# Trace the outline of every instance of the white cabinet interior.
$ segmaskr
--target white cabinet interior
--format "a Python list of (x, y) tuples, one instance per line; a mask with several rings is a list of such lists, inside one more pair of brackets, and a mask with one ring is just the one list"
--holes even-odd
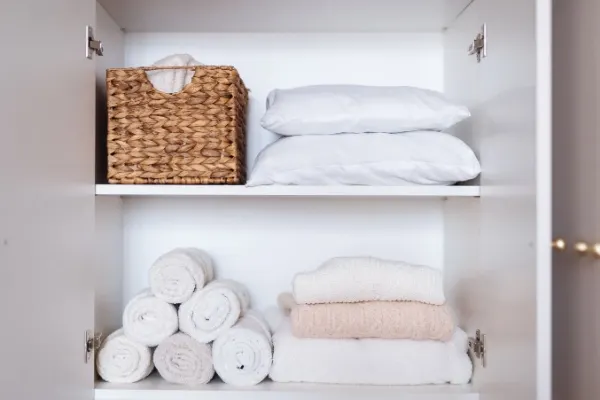
[[(474, 381), (469, 387), (375, 388), (333, 388), (321, 385), (283, 385), (267, 383), (245, 391), (215, 383), (201, 389), (180, 388), (153, 380), (131, 385), (97, 384), (96, 399), (184, 399), (196, 396), (240, 398), (344, 398), (469, 399), (543, 399), (549, 385), (549, 372), (539, 365), (549, 358), (549, 247), (549, 226), (541, 222), (549, 213), (549, 131), (547, 106), (550, 75), (538, 65), (550, 45), (549, 0), (497, 1), (354, 1), (299, 2), (266, 0), (250, 3), (239, 0), (224, 1), (100, 0), (97, 15), (96, 33), (105, 42), (106, 58), (97, 60), (99, 111), (103, 100), (102, 84), (105, 68), (148, 64), (171, 53), (189, 53), (203, 63), (236, 65), (252, 94), (248, 126), (248, 167), (252, 166), (257, 153), (277, 138), (258, 125), (269, 89), (323, 83), (418, 86), (442, 91), (470, 106), (474, 117), (454, 128), (454, 133), (471, 145), (482, 161), (483, 177), (469, 186), (445, 187), (293, 187), (285, 188), (124, 186), (103, 184), (101, 170), (96, 188), (98, 247), (96, 306), (96, 330), (107, 332), (118, 327), (123, 303), (147, 283), (146, 269), (159, 254), (178, 246), (199, 246), (213, 255), (219, 275), (240, 280), (249, 287), (256, 307), (265, 311), (274, 307), (278, 293), (288, 290), (294, 273), (314, 268), (329, 257), (340, 255), (372, 255), (429, 265), (444, 270), (448, 298), (465, 330), (472, 336), (480, 328), (492, 338), (485, 370), (476, 359)], [(480, 63), (466, 51), (485, 22), (489, 33), (489, 56)], [(99, 146), (104, 127), (99, 123)]]

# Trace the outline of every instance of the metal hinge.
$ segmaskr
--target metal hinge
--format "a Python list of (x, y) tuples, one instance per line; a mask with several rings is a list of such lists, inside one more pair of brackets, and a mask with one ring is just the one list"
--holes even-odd
[(481, 30), (477, 35), (473, 41), (473, 43), (469, 46), (468, 55), (476, 55), (478, 63), (479, 61), (480, 63), (483, 58), (487, 57), (487, 28), (485, 23), (481, 29)]
[(92, 59), (94, 54), (99, 56), (103, 56), (104, 50), (102, 42), (94, 38), (93, 28), (90, 26), (86, 26), (86, 56), (88, 59)]
[(91, 360), (93, 353), (94, 355), (95, 350), (99, 349), (101, 342), (102, 337), (102, 333), (94, 333), (90, 330), (86, 330), (84, 340), (84, 346), (85, 356), (84, 361), (86, 364)]
[(481, 360), (482, 365), (485, 369), (487, 363), (486, 362), (486, 335), (481, 333), (479, 329), (476, 332), (475, 338), (469, 338), (469, 349), (473, 357)]

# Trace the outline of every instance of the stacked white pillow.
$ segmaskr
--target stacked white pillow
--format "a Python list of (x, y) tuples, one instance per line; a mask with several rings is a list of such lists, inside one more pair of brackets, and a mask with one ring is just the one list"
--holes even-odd
[(286, 185), (369, 185), (373, 186), (394, 185), (448, 185), (475, 178), (480, 172), (480, 165), (473, 151), (461, 140), (442, 131), (469, 117), (469, 110), (464, 106), (451, 102), (438, 92), (410, 87), (378, 87), (347, 85), (323, 85), (271, 91), (267, 101), (267, 111), (262, 120), (262, 127), (283, 137), (262, 151), (258, 158), (248, 184), (252, 186), (277, 184)]

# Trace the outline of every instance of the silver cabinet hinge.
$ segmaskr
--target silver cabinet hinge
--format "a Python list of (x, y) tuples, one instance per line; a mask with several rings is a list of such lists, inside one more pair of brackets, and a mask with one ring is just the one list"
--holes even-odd
[(92, 59), (94, 54), (98, 56), (104, 56), (104, 50), (102, 42), (94, 38), (94, 34), (92, 26), (86, 26), (86, 58)]
[(84, 361), (86, 364), (91, 360), (93, 353), (94, 355), (95, 350), (99, 349), (101, 342), (102, 337), (102, 333), (95, 333), (91, 330), (86, 330), (84, 337), (84, 350), (85, 356)]
[(479, 329), (476, 332), (475, 338), (469, 338), (469, 349), (471, 353), (473, 358), (480, 359), (483, 367), (485, 368), (487, 363), (486, 356), (486, 350), (487, 352), (486, 343), (486, 335), (481, 333)]
[(481, 62), (483, 58), (487, 57), (487, 28), (485, 23), (481, 29), (481, 30), (477, 35), (473, 41), (473, 43), (469, 46), (468, 53), (470, 55), (475, 55), (477, 59), (477, 62)]

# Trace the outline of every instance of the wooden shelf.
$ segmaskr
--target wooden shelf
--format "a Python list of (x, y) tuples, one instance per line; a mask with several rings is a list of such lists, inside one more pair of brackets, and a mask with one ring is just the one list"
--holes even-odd
[(189, 387), (171, 384), (161, 379), (158, 375), (154, 374), (147, 379), (135, 384), (113, 384), (102, 382), (97, 382), (95, 390), (95, 400), (256, 400), (356, 400), (361, 399), (380, 400), (478, 400), (479, 396), (470, 385), (460, 386), (445, 385), (427, 386), (382, 386), (310, 384), (283, 384), (266, 381), (254, 387), (241, 388), (228, 385), (216, 379), (211, 384), (195, 387)]
[(133, 197), (141, 196), (158, 197), (186, 197), (190, 196), (203, 197), (347, 197), (351, 198), (360, 197), (371, 197), (375, 198), (382, 197), (432, 198), (461, 197), (478, 197), (480, 193), (480, 186), (385, 186), (381, 187), (363, 186), (271, 186), (251, 187), (228, 185), (115, 185), (101, 184), (96, 186), (96, 196), (110, 196)]
[(429, 0), (425, 1), (405, 0), (329, 0), (325, 2), (318, 0), (291, 1), (287, 0), (222, 0), (218, 1), (202, 0), (99, 0), (99, 2), (122, 28), (129, 32), (328, 32), (363, 32), (440, 31), (452, 21), (472, 0)]

